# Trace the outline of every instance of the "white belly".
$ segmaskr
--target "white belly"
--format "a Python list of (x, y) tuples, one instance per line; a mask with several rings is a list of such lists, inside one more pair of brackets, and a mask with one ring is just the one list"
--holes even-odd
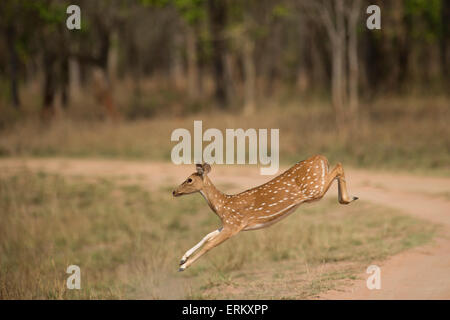
[(285, 218), (289, 215), (295, 211), (300, 204), (297, 205), (288, 209), (284, 212), (280, 213), (280, 214), (278, 217), (267, 222), (260, 223), (249, 227), (244, 228), (243, 231), (248, 231), (260, 229), (268, 227), (273, 224)]

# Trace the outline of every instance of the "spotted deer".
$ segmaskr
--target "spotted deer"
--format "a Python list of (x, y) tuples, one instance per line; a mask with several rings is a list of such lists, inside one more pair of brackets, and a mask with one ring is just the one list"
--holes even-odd
[(189, 176), (184, 182), (173, 191), (173, 197), (200, 192), (210, 207), (220, 218), (223, 226), (207, 235), (197, 244), (186, 252), (181, 259), (179, 271), (183, 271), (208, 251), (241, 231), (255, 230), (267, 227), (290, 215), (302, 203), (315, 201), (321, 199), (327, 191), (334, 179), (338, 179), (338, 199), (340, 204), (348, 204), (357, 199), (348, 195), (343, 167), (339, 162), (330, 173), (328, 161), (324, 156), (317, 155), (303, 161), (299, 162), (283, 173), (264, 184), (234, 195), (228, 195), (223, 193), (216, 188), (208, 177), (211, 167), (206, 163), (196, 165), (197, 171)]

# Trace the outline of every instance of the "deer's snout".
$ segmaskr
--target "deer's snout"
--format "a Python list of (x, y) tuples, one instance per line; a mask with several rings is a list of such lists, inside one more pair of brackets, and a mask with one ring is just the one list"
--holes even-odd
[(173, 190), (172, 195), (175, 197), (179, 196), (181, 194), (175, 190)]

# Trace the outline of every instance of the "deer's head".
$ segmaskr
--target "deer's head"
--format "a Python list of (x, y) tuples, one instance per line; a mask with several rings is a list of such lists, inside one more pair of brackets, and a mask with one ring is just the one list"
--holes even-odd
[(203, 188), (206, 175), (211, 171), (211, 166), (206, 163), (201, 164), (196, 164), (196, 169), (197, 171), (192, 174), (172, 192), (173, 196), (179, 196), (194, 193), (199, 191)]

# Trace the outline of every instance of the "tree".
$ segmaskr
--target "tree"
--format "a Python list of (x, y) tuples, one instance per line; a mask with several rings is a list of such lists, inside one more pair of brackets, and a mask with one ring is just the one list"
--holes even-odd
[(346, 14), (348, 26), (348, 48), (347, 52), (348, 56), (349, 74), (348, 73), (349, 85), (349, 103), (350, 113), (353, 119), (353, 122), (355, 122), (358, 115), (358, 111), (359, 97), (358, 99), (359, 90), (358, 86), (359, 82), (359, 74), (358, 51), (358, 42), (357, 25), (359, 20), (361, 9), (362, 0), (355, 0), (350, 2), (346, 8)]
[(185, 24), (184, 25), (187, 60), (187, 74), (188, 92), (190, 97), (195, 100), (199, 99), (200, 91), (199, 85), (200, 77), (198, 51), (199, 42), (198, 39), (198, 29), (200, 24), (204, 21), (206, 13), (205, 4), (205, 0), (174, 0), (173, 5), (180, 14)]
[(0, 2), (0, 27), (6, 43), (8, 62), (7, 70), (10, 83), (10, 94), (12, 105), (17, 108), (20, 106), (19, 85), (20, 68), (22, 61), (20, 61), (19, 52), (20, 48), (24, 51), (28, 51), (30, 46), (31, 45), (25, 46), (28, 42), (22, 42), (19, 40), (27, 40), (36, 35), (35, 29), (36, 15), (33, 9), (33, 5), (21, 0), (16, 1), (12, 0), (5, 0)]
[[(329, 40), (329, 53), (332, 61), (331, 84), (332, 105), (334, 109), (335, 115), (336, 126), (341, 135), (346, 127), (346, 122), (355, 120), (358, 107), (358, 75), (359, 71), (358, 67), (357, 40), (357, 34), (356, 29), (361, 7), (361, 0), (348, 1), (342, 0), (329, 1), (323, 0), (312, 2), (303, 2), (303, 6), (305, 7), (312, 17), (317, 19), (324, 27)], [(350, 39), (347, 42), (347, 33)], [(348, 64), (349, 70), (346, 69)]]
[(442, 3), (441, 14), (442, 31), (441, 38), (441, 61), (443, 68), (444, 82), (445, 80), (450, 83), (450, 28), (450, 2), (444, 0), (440, 2)]
[(215, 85), (215, 93), (214, 95), (218, 104), (221, 108), (225, 108), (228, 104), (230, 97), (228, 78), (226, 72), (225, 60), (227, 55), (227, 41), (225, 35), (225, 30), (227, 23), (227, 8), (225, 0), (208, 0), (208, 8), (212, 47), (212, 54), (213, 74)]

